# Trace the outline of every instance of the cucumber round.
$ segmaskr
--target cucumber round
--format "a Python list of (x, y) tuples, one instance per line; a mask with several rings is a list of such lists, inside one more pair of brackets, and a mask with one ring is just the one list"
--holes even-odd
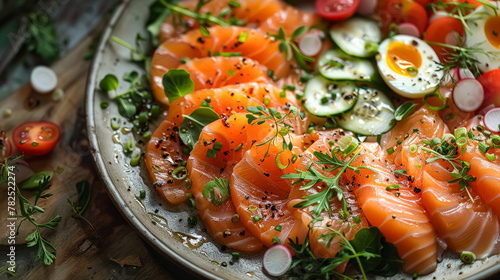
[(318, 59), (318, 70), (321, 75), (327, 79), (332, 80), (342, 80), (365, 81), (371, 81), (378, 72), (370, 60), (351, 57), (338, 50), (328, 50)]
[(379, 27), (376, 22), (365, 18), (355, 17), (342, 22), (334, 24), (330, 31), (330, 35), (332, 39), (337, 45), (341, 49), (346, 53), (353, 56), (362, 57), (369, 57), (374, 56), (377, 52), (378, 45), (382, 39), (382, 35)]
[(363, 86), (358, 89), (358, 99), (354, 108), (350, 111), (343, 114), (337, 118), (338, 125), (346, 130), (354, 132), (361, 135), (378, 135), (389, 131), (394, 125), (396, 123), (394, 119), (394, 108), (390, 100), (382, 91), (372, 88)]
[(319, 117), (326, 117), (340, 114), (353, 108), (358, 98), (357, 87), (354, 82), (335, 82), (326, 80), (320, 76), (316, 76), (307, 82), (304, 91), (303, 104), (305, 109), (312, 114)]

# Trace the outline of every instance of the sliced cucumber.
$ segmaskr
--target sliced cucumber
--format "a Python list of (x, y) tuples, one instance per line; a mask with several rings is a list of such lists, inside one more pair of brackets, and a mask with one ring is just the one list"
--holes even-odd
[(334, 82), (326, 80), (320, 76), (317, 76), (308, 81), (304, 90), (303, 105), (308, 112), (316, 116), (325, 117), (336, 115), (349, 110), (353, 108), (356, 103), (358, 94), (356, 85), (352, 82)]
[(359, 57), (370, 57), (376, 54), (377, 52), (378, 45), (382, 39), (382, 35), (379, 27), (376, 22), (368, 19), (358, 17), (354, 17), (342, 22), (334, 24), (330, 31), (330, 35), (332, 39), (337, 45), (341, 49), (347, 54)]
[(395, 122), (394, 119), (394, 108), (391, 101), (384, 93), (379, 90), (367, 87), (360, 87), (358, 90), (358, 99), (354, 108), (354, 109), (337, 117), (337, 122), (343, 129), (351, 131), (361, 135), (378, 135), (386, 132), (392, 128)]
[(342, 80), (365, 81), (371, 81), (378, 72), (370, 60), (366, 59), (354, 58), (347, 55), (338, 50), (328, 50), (318, 59), (318, 69), (320, 74), (327, 79), (332, 80)]

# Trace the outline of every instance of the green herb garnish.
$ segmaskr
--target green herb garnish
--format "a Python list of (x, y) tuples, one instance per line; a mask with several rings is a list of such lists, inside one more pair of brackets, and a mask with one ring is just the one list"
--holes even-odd
[[(220, 205), (229, 197), (230, 187), (229, 182), (227, 179), (221, 178), (216, 178), (212, 181), (210, 181), (205, 184), (203, 191), (203, 196), (208, 199), (209, 197), (213, 205)], [(218, 189), (218, 194), (215, 193), (215, 189)]]
[(184, 119), (180, 127), (179, 132), (179, 136), (183, 143), (193, 149), (204, 127), (209, 124), (221, 118), (219, 116), (213, 109), (206, 107), (200, 107), (194, 111), (189, 115), (183, 115)]
[(277, 34), (270, 34), (270, 36), (274, 38), (279, 41), (280, 41), (279, 46), (279, 51), (285, 54), (288, 62), (291, 58), (290, 52), (292, 53), (296, 61), (298, 66), (302, 69), (310, 73), (313, 69), (308, 66), (306, 62), (315, 62), (314, 58), (305, 55), (301, 53), (299, 49), (293, 40), (297, 39), (304, 34), (307, 30), (307, 26), (301, 26), (294, 30), (290, 38), (286, 38), (286, 35), (282, 27), (280, 27)]

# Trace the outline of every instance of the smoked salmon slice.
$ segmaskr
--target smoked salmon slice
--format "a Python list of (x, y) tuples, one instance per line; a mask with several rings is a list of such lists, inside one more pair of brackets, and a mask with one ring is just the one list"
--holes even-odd
[[(397, 247), (400, 257), (404, 260), (403, 269), (406, 273), (412, 274), (416, 272), (420, 275), (428, 274), (435, 270), (437, 263), (438, 251), (437, 236), (424, 208), (419, 204), (417, 195), (402, 182), (398, 182), (385, 162), (381, 161), (378, 156), (382, 154), (380, 146), (375, 143), (362, 143), (360, 146), (362, 150), (359, 156), (352, 162), (352, 166), (369, 166), (378, 172), (362, 169), (359, 174), (350, 170), (346, 170), (346, 176), (353, 187), (354, 193), (362, 210), (370, 224), (379, 228), (387, 240)], [(385, 190), (389, 185), (399, 185), (399, 190), (397, 196), (395, 191)]]
[[(183, 58), (187, 58), (191, 59), (196, 58), (206, 57), (218, 54), (222, 56), (240, 56), (247, 57), (256, 61), (268, 69), (273, 71), (275, 77), (280, 78), (288, 75), (291, 70), (290, 63), (286, 61), (285, 55), (279, 51), (278, 47), (279, 43), (273, 40), (264, 33), (253, 29), (236, 27), (226, 27), (216, 26), (207, 29), (211, 34), (207, 37), (203, 36), (199, 30), (193, 30), (178, 38), (163, 42), (155, 52), (152, 59), (151, 74), (152, 86), (155, 97), (158, 101), (164, 104), (168, 104), (168, 100), (165, 96), (162, 83), (163, 77), (170, 69), (175, 69), (179, 67)], [(245, 39), (242, 43), (239, 39), (241, 34), (247, 34)]]
[(175, 205), (186, 201), (187, 186), (189, 185), (189, 181), (183, 180), (177, 180), (171, 175), (174, 169), (180, 166), (180, 162), (188, 160), (188, 155), (182, 152), (184, 146), (181, 144), (179, 136), (179, 129), (184, 119), (183, 115), (188, 115), (201, 106), (202, 101), (211, 100), (210, 104), (215, 112), (226, 117), (234, 113), (241, 112), (246, 112), (247, 106), (255, 106), (264, 105), (264, 98), (269, 98), (268, 107), (287, 108), (288, 98), (281, 96), (281, 90), (269, 84), (257, 83), (244, 83), (246, 84), (233, 85), (215, 89), (208, 89), (200, 90), (177, 99), (170, 106), (167, 115), (165, 119), (154, 132), (151, 139), (147, 144), (145, 157), (146, 167), (152, 180), (154, 185), (168, 202)]
[[(233, 172), (233, 168), (241, 159), (244, 153), (254, 144), (256, 140), (265, 138), (274, 129), (266, 123), (258, 126), (249, 125), (244, 114), (234, 114), (229, 117), (225, 123), (219, 120), (212, 123), (204, 128), (197, 143), (191, 153), (187, 165), (192, 184), (191, 190), (200, 216), (207, 230), (218, 242), (231, 248), (246, 252), (252, 252), (259, 251), (262, 247), (262, 243), (252, 235), (239, 218), (235, 217), (237, 213), (230, 196), (220, 204), (203, 194), (205, 186), (209, 181), (222, 178), (229, 181)], [(214, 159), (207, 157), (207, 150), (214, 147), (215, 143), (221, 143), (221, 148)]]

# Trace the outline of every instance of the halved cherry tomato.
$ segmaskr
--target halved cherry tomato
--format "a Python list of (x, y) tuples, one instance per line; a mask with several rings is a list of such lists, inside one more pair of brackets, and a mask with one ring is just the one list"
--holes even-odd
[(16, 128), (13, 133), (13, 141), (15, 146), (21, 151), (27, 154), (36, 155), (43, 155), (48, 153), (55, 147), (60, 135), (60, 129), (56, 124), (49, 122), (29, 122), (21, 125)]
[(415, 25), (418, 29), (421, 35), (425, 30), (426, 26), (428, 17), (425, 8), (416, 2), (409, 0), (380, 0), (376, 14), (379, 16), (382, 23), (382, 31), (384, 35), (388, 35), (388, 28), (391, 23), (399, 24), (405, 22), (411, 23)]
[[(436, 20), (428, 27), (424, 36), (424, 40), (432, 42), (436, 42), (440, 43), (453, 45), (457, 45), (457, 44), (454, 32), (462, 37), (464, 34), (464, 27), (460, 20), (450, 17), (444, 17)], [(447, 56), (443, 53), (448, 53), (452, 51), (448, 48), (442, 47), (430, 44), (431, 46), (440, 58), (441, 62), (444, 62), (444, 59), (451, 59)]]
[(324, 18), (331, 20), (341, 20), (346, 19), (352, 16), (355, 12), (359, 6), (360, 0), (316, 0), (315, 4), (315, 8), (318, 14)]
[(10, 144), (9, 140), (3, 130), (1, 133), (0, 131), (0, 163), (3, 163), (4, 159), (9, 157), (11, 155), (12, 149), (11, 142)]
[(484, 100), (480, 110), (485, 107), (492, 104), (496, 107), (500, 107), (500, 69), (495, 69), (487, 72), (482, 75), (478, 80), (482, 85), (484, 90)]

